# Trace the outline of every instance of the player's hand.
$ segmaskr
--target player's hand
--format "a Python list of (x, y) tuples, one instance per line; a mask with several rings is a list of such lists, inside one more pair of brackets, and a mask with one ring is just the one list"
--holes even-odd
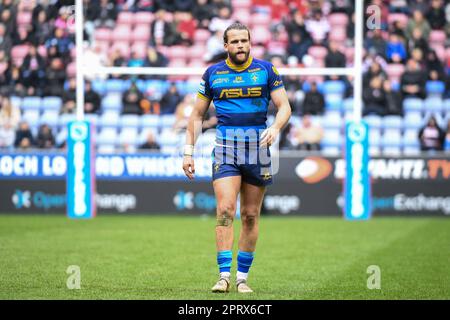
[(186, 176), (191, 180), (195, 179), (194, 178), (195, 170), (194, 161), (192, 156), (184, 156), (183, 159), (183, 169)]
[(263, 132), (260, 138), (260, 147), (264, 147), (266, 146), (270, 147), (276, 140), (280, 131), (281, 130), (271, 127), (269, 127)]

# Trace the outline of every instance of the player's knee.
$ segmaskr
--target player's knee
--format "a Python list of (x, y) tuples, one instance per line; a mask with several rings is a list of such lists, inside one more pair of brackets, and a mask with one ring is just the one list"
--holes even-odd
[(217, 226), (231, 226), (233, 222), (235, 211), (236, 209), (234, 205), (228, 204), (224, 204), (226, 205), (219, 205), (217, 211)]
[(259, 216), (259, 211), (256, 209), (258, 208), (243, 208), (245, 209), (241, 210), (241, 219), (244, 226), (244, 227), (251, 228), (252, 228), (257, 224)]

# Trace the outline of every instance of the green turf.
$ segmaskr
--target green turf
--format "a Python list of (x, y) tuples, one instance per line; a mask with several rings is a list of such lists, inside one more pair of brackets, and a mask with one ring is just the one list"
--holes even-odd
[[(34, 215), (30, 216), (1, 215), (0, 223), (0, 299), (450, 299), (450, 218), (376, 218), (366, 222), (350, 222), (337, 218), (324, 218), (262, 217), (260, 229), (260, 237), (249, 281), (256, 293), (244, 296), (232, 292), (226, 295), (209, 293), (217, 277), (214, 236), (215, 219), (208, 217), (101, 216), (89, 221), (74, 221), (61, 216)], [(69, 290), (66, 286), (68, 265), (78, 265), (81, 269), (81, 290)], [(369, 265), (378, 265), (381, 270), (381, 290), (368, 290), (367, 285)], [(234, 275), (236, 262), (234, 257), (232, 272)], [(235, 228), (236, 235), (240, 228)]]

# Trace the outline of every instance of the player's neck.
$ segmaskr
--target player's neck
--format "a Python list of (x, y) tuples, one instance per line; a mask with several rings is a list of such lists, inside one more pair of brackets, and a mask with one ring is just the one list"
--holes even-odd
[(227, 66), (236, 71), (242, 71), (249, 67), (251, 64), (253, 60), (253, 58), (250, 54), (248, 58), (244, 63), (238, 65), (232, 62), (230, 58), (228, 56), (227, 58), (225, 62), (226, 62)]

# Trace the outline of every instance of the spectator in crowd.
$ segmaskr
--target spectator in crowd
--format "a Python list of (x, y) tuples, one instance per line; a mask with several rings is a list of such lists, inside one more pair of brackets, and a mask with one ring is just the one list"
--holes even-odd
[(323, 45), (327, 46), (327, 38), (330, 31), (330, 26), (327, 18), (323, 16), (323, 12), (319, 9), (313, 11), (310, 19), (307, 20), (305, 24), (306, 26), (306, 30), (311, 34), (313, 41), (317, 44)]
[(5, 51), (1, 49), (0, 50), (0, 94), (1, 94), (3, 90), (4, 92), (8, 83), (8, 76), (7, 71), (9, 67), (10, 63), (9, 58)]
[(160, 101), (161, 110), (161, 114), (171, 114), (175, 113), (175, 111), (178, 105), (183, 99), (183, 98), (178, 89), (175, 83), (171, 83), (170, 87), (162, 97)]
[(340, 51), (339, 50), (337, 42), (333, 41), (330, 41), (329, 46), (328, 52), (325, 58), (325, 67), (330, 68), (344, 68), (346, 65), (346, 58), (344, 54)]
[(435, 117), (431, 116), (428, 120), (425, 126), (422, 127), (419, 131), (418, 138), (419, 136), (420, 147), (422, 151), (438, 151), (443, 150), (443, 145), (445, 137), (445, 133), (438, 125)]
[(0, 148), (8, 148), (13, 146), (15, 135), (15, 131), (18, 125), (21, 117), (20, 111), (18, 107), (12, 104), (9, 98), (5, 96), (0, 96)]
[(113, 28), (118, 14), (116, 5), (115, 1), (102, 0), (98, 1), (90, 1), (87, 10), (87, 19), (94, 22), (94, 27), (97, 28), (102, 27)]
[(188, 120), (191, 114), (194, 107), (194, 104), (195, 100), (193, 95), (188, 93), (178, 105), (176, 109), (175, 114), (176, 119), (173, 128), (176, 132), (178, 132), (185, 129), (187, 125)]
[(20, 122), (20, 123), (16, 133), (14, 145), (17, 148), (24, 149), (28, 149), (34, 146), (35, 141), (32, 133), (30, 129), (29, 124), (25, 121)]
[(424, 54), (427, 54), (429, 50), (429, 46), (427, 41), (423, 38), (422, 32), (420, 28), (416, 28), (412, 30), (412, 35), (407, 41), (408, 52), (412, 52), (415, 48), (417, 48), (421, 49)]
[(10, 9), (4, 9), (0, 11), (0, 23), (4, 25), (5, 27), (5, 34), (9, 35), (13, 34), (17, 25), (16, 22), (16, 18), (15, 20), (16, 15), (12, 13)]
[(38, 131), (37, 140), (37, 147), (43, 149), (47, 149), (54, 148), (55, 146), (55, 138), (53, 134), (52, 129), (46, 124), (42, 124), (39, 129)]
[(202, 133), (210, 129), (211, 129), (215, 128), (218, 122), (216, 115), (215, 107), (212, 103), (211, 106), (210, 106), (205, 114), (202, 124)]
[(161, 46), (159, 45), (170, 46), (176, 44), (178, 37), (174, 24), (168, 21), (167, 22), (167, 18), (166, 11), (160, 8), (155, 14), (155, 18), (151, 24), (150, 45), (155, 46)]
[(450, 152), (450, 120), (448, 120), (446, 129), (444, 145), (444, 149), (446, 152)]
[(154, 133), (150, 131), (147, 135), (146, 140), (143, 144), (139, 146), (139, 149), (151, 150), (158, 151), (160, 150), (160, 146), (157, 142)]
[(164, 67), (168, 65), (168, 59), (160, 52), (154, 47), (153, 46), (149, 46), (147, 50), (147, 54), (144, 61), (144, 66), (147, 67)]
[(387, 41), (383, 38), (383, 34), (381, 29), (374, 29), (372, 32), (367, 34), (367, 36), (364, 41), (364, 45), (365, 49), (369, 51), (369, 50), (373, 49), (375, 50), (377, 55), (383, 57), (384, 59), (386, 58), (387, 48)]
[(407, 13), (408, 11), (408, 5), (407, 0), (391, 0), (389, 3), (389, 10), (390, 12), (399, 13)]
[(45, 68), (45, 61), (43, 57), (39, 54), (35, 46), (30, 46), (28, 54), (25, 57), (21, 69), (24, 84), (26, 88), (32, 87), (36, 87), (37, 91), (40, 95), (44, 90)]
[(94, 91), (92, 87), (92, 83), (89, 81), (85, 81), (85, 92), (84, 97), (85, 101), (84, 110), (85, 113), (98, 113), (100, 107), (101, 99), (100, 95), (95, 91)]
[(13, 45), (12, 40), (9, 35), (10, 34), (6, 33), (6, 28), (4, 24), (2, 23), (0, 23), (0, 50), (4, 51), (9, 53), (10, 52)]
[(285, 24), (285, 28), (288, 34), (289, 39), (289, 43), (290, 43), (294, 42), (293, 38), (295, 34), (300, 34), (300, 37), (306, 45), (311, 46), (313, 42), (310, 34), (307, 30), (306, 26), (305, 25), (304, 17), (301, 11), (298, 10), (294, 12), (293, 19), (292, 21), (287, 21)]
[(134, 51), (131, 54), (131, 56), (127, 63), (127, 66), (130, 67), (143, 67), (144, 65), (144, 58), (140, 56), (139, 56), (138, 52)]
[[(364, 77), (368, 80), (374, 76), (378, 75), (382, 75), (386, 78), (386, 74), (384, 70), (386, 70), (388, 64), (387, 63), (382, 56), (378, 55), (374, 48), (371, 48), (367, 54), (363, 61), (363, 81), (364, 81)], [(364, 83), (364, 82), (363, 83), (368, 85), (368, 82)]]
[(208, 3), (208, 0), (197, 0), (192, 10), (193, 16), (198, 22), (198, 27), (202, 29), (208, 29), (209, 27), (210, 22), (213, 17), (213, 9), (212, 5)]
[(316, 82), (312, 82), (310, 91), (308, 91), (305, 95), (305, 97), (303, 103), (303, 110), (302, 114), (305, 115), (319, 115), (323, 114), (325, 106), (325, 100), (323, 95), (320, 91), (319, 93)]
[(226, 51), (224, 50), (223, 43), (223, 31), (219, 30), (218, 30), (207, 40), (206, 45), (206, 52), (204, 58), (204, 60), (211, 63), (215, 63), (225, 59), (226, 57)]
[(56, 28), (52, 37), (48, 39), (45, 43), (46, 48), (48, 49), (52, 47), (56, 47), (57, 55), (57, 57), (62, 58), (65, 63), (69, 61), (70, 55), (70, 50), (75, 47), (74, 42), (67, 34), (66, 36), (64, 29), (58, 28)]
[(302, 112), (301, 108), (304, 100), (304, 93), (302, 89), (302, 82), (299, 76), (292, 75), (282, 76), (283, 83), (287, 93), (292, 112), (300, 113)]
[(386, 52), (386, 56), (389, 62), (394, 63), (402, 63), (406, 60), (407, 56), (407, 52), (405, 46), (398, 36), (398, 35), (394, 34), (389, 35), (389, 40), (387, 44)]
[(288, 55), (297, 57), (300, 61), (302, 60), (303, 56), (307, 53), (310, 46), (310, 43), (309, 43), (301, 38), (301, 33), (299, 32), (295, 32), (291, 37), (291, 41), (289, 41), (288, 47), (287, 51)]
[(384, 116), (387, 112), (386, 107), (386, 98), (385, 93), (383, 87), (383, 79), (377, 75), (376, 77), (372, 78), (370, 82), (369, 87), (365, 87), (363, 90), (363, 96), (364, 106), (363, 115), (376, 114), (380, 116)]
[(144, 99), (144, 95), (143, 94), (138, 88), (135, 82), (133, 82), (128, 90), (125, 91), (122, 96), (123, 108), (122, 114), (134, 114), (139, 115), (143, 114), (142, 104)]
[(179, 12), (175, 14), (175, 20), (177, 31), (180, 37), (180, 44), (190, 46), (193, 44), (196, 27), (196, 22), (190, 12)]
[(422, 35), (424, 39), (428, 39), (431, 31), (431, 28), (428, 22), (424, 17), (424, 15), (421, 11), (415, 10), (417, 11), (413, 11), (412, 19), (410, 18), (407, 25), (406, 32), (406, 36), (408, 39), (412, 38), (412, 33), (415, 28), (419, 28), (421, 31)]
[(426, 18), (432, 30), (442, 30), (444, 27), (446, 23), (446, 16), (444, 6), (444, 4), (442, 0), (431, 0), (431, 6), (429, 10), (426, 14)]
[(410, 97), (417, 97), (423, 99), (426, 97), (425, 87), (427, 75), (419, 67), (417, 62), (413, 59), (409, 59), (407, 63), (405, 72), (402, 74), (400, 83), (401, 85), (401, 90), (403, 98)]
[[(106, 53), (99, 44), (95, 44), (91, 47), (86, 48), (83, 54), (83, 58), (85, 67), (89, 70), (94, 70), (108, 65), (108, 58)], [(106, 79), (106, 75), (92, 74), (85, 74), (85, 78), (91, 81), (95, 79), (99, 80), (100, 79)], [(125, 64), (125, 59), (124, 62), (122, 66), (126, 65)]]
[(288, 123), (285, 128), (281, 130), (278, 146), (280, 150), (294, 150), (295, 148), (291, 141), (292, 139), (293, 141), (294, 137), (295, 127), (290, 123)]
[(383, 85), (386, 101), (386, 106), (387, 114), (394, 115), (398, 115), (403, 116), (402, 97), (400, 93), (400, 92), (392, 90), (392, 86), (390, 81), (388, 80), (384, 80)]
[(47, 12), (44, 10), (40, 10), (36, 18), (32, 20), (32, 39), (33, 43), (37, 46), (45, 44), (46, 40), (50, 38), (54, 33), (54, 27), (48, 20)]
[(414, 48), (411, 53), (410, 56), (410, 58), (416, 61), (420, 69), (424, 71), (424, 72), (428, 74), (427, 69), (427, 64), (422, 51), (420, 48)]
[(229, 7), (227, 6), (221, 6), (218, 11), (218, 16), (213, 17), (209, 26), (209, 30), (213, 33), (215, 33), (219, 31), (223, 32), (226, 28), (234, 22), (231, 18), (231, 11)]
[(14, 46), (19, 45), (28, 45), (32, 42), (31, 39), (31, 35), (27, 28), (20, 28), (15, 30), (14, 31), (12, 35), (13, 44)]
[(76, 105), (76, 79), (72, 77), (69, 81), (68, 89), (63, 91), (62, 98), (63, 105), (61, 111), (60, 109), (61, 114), (71, 114), (75, 113)]
[(428, 80), (439, 81), (443, 81), (445, 80), (445, 76), (444, 69), (443, 65), (437, 56), (436, 52), (434, 50), (430, 51), (429, 51), (426, 57), (426, 66), (428, 73)]
[(309, 115), (304, 115), (302, 118), (302, 124), (299, 128), (295, 128), (294, 139), (293, 144), (296, 145), (298, 150), (309, 150), (311, 151), (320, 150), (320, 143), (323, 137), (323, 130), (321, 126), (312, 123), (311, 119)]
[(59, 58), (52, 59), (48, 68), (46, 72), (46, 87), (45, 85), (46, 90), (45, 94), (52, 96), (61, 96), (63, 92), (63, 88), (64, 82), (66, 78), (66, 74), (65, 67), (62, 60)]

